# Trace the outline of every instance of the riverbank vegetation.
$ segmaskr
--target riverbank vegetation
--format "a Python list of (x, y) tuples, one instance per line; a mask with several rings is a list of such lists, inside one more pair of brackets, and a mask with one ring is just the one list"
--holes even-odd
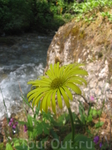
[(102, 11), (102, 8), (107, 7), (111, 7), (112, 5), (112, 4), (111, 0), (84, 0), (35, 0), (1, 0), (0, 3), (0, 35), (9, 34), (20, 34), (26, 32), (36, 31), (45, 33), (50, 31), (54, 31), (58, 29), (59, 27), (60, 26), (69, 21), (76, 16), (80, 17), (78, 18), (84, 17), (85, 13), (95, 10), (99, 10)]

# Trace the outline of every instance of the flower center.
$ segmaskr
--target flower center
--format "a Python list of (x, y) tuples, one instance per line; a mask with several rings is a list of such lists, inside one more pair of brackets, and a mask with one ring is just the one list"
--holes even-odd
[(51, 84), (51, 88), (54, 89), (61, 87), (63, 84), (63, 79), (59, 78), (55, 78), (52, 82)]

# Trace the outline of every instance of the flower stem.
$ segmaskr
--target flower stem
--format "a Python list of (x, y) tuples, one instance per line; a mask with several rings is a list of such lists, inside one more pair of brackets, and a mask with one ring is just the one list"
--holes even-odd
[(68, 108), (69, 113), (70, 117), (71, 124), (72, 132), (72, 141), (74, 144), (74, 125), (72, 113), (70, 108)]

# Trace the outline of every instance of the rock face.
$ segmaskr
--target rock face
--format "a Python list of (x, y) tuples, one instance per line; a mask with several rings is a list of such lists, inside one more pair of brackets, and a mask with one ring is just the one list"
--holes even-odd
[[(88, 86), (84, 88), (83, 89), (83, 94), (89, 102), (90, 100), (90, 96), (94, 96), (96, 102), (98, 99), (98, 105), (102, 104), (102, 100), (108, 101), (108, 102), (112, 101), (112, 25), (108, 20), (107, 18), (103, 18), (99, 12), (94, 15), (95, 16), (94, 20), (90, 22), (86, 22), (84, 19), (78, 22), (77, 23), (75, 19), (61, 27), (59, 29), (55, 35), (49, 47), (47, 54), (47, 65), (45, 70), (47, 70), (48, 69), (50, 64), (53, 64), (60, 61), (60, 65), (63, 65), (76, 62), (83, 63), (85, 64), (85, 68), (88, 72), (88, 78), (87, 76)], [(77, 106), (72, 104), (72, 107)], [(89, 13), (88, 17), (91, 16)]]

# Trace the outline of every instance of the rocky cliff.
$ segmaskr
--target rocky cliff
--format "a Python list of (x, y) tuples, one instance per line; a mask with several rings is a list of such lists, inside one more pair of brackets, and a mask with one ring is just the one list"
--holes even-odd
[[(98, 99), (98, 104), (102, 104), (103, 99), (104, 100), (110, 103), (112, 100), (112, 23), (110, 22), (109, 21), (107, 17), (106, 18), (102, 17), (101, 13), (99, 12), (94, 12), (94, 17), (90, 22), (89, 18), (88, 20), (83, 19), (78, 22), (74, 19), (70, 22), (59, 28), (59, 29), (56, 33), (49, 47), (47, 54), (47, 65), (45, 70), (47, 70), (48, 69), (50, 64), (53, 64), (60, 61), (60, 65), (63, 65), (75, 62), (83, 63), (85, 64), (85, 68), (88, 72), (89, 74), (87, 78), (88, 84), (88, 86), (83, 88), (83, 95), (88, 99), (86, 100), (90, 101), (90, 96), (94, 96), (96, 102)], [(88, 18), (93, 15), (93, 14), (88, 14), (87, 13), (86, 18)], [(74, 108), (75, 104), (71, 106)], [(110, 11), (112, 10), (107, 10)]]

